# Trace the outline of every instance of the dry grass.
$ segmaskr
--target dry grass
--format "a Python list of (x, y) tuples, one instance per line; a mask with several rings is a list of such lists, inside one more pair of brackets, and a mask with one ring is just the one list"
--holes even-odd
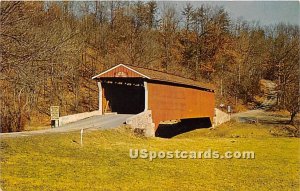
[(26, 122), (28, 123), (26, 124), (24, 129), (25, 131), (29, 131), (45, 129), (51, 128), (50, 121), (50, 117), (46, 115), (39, 114), (35, 112), (32, 116), (34, 116), (35, 117), (31, 117), (31, 120)]
[[(125, 129), (98, 131), (89, 131), (84, 134), (84, 146), (79, 146), (80, 139), (79, 132), (60, 134), (37, 135), (29, 137), (7, 138), (1, 140), (1, 186), (4, 191), (31, 190), (281, 190), (299, 190), (299, 138), (275, 137), (270, 133), (269, 127), (258, 125), (249, 125), (230, 123), (213, 130), (201, 129), (177, 136), (171, 139), (151, 138), (143, 138), (135, 137)], [(129, 148), (145, 148), (149, 150), (160, 151), (188, 150), (186, 151), (214, 149), (223, 152), (227, 151), (246, 150), (256, 151), (256, 158), (251, 160), (231, 159), (157, 159), (151, 162), (146, 159), (129, 159)]]

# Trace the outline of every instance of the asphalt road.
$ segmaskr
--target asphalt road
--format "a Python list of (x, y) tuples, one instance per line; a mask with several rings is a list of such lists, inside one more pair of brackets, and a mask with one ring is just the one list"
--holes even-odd
[(69, 132), (84, 129), (106, 129), (115, 128), (125, 123), (126, 119), (134, 115), (126, 114), (109, 114), (107, 115), (95, 116), (77, 121), (77, 122), (70, 123), (57, 128), (46, 129), (42, 130), (30, 131), (19, 132), (9, 133), (0, 133), (0, 138), (3, 137), (9, 137), (28, 136), (37, 134), (54, 133), (65, 132)]
[(270, 110), (273, 107), (277, 104), (277, 96), (276, 85), (273, 81), (265, 80), (261, 83), (263, 83), (265, 90), (264, 100), (261, 104), (260, 106), (256, 107), (256, 109), (243, 112), (237, 113), (231, 115), (231, 118), (239, 122), (254, 123), (259, 122), (266, 121), (270, 122), (276, 120), (271, 117), (270, 117), (266, 111)]

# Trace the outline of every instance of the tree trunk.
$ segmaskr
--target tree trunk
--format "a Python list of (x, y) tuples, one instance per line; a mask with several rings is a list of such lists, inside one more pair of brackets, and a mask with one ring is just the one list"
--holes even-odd
[(294, 119), (296, 115), (296, 112), (292, 112), (291, 115), (290, 119), (289, 124), (294, 124)]

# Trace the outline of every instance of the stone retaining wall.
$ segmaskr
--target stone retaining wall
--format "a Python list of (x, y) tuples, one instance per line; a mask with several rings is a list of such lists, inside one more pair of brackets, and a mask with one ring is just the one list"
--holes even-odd
[(126, 120), (126, 124), (130, 125), (134, 131), (135, 132), (137, 132), (147, 137), (154, 137), (155, 135), (155, 126), (152, 119), (152, 115), (151, 110), (148, 110), (131, 117)]
[(215, 109), (215, 115), (213, 125), (214, 127), (219, 125), (228, 121), (230, 121), (230, 115), (216, 108)]

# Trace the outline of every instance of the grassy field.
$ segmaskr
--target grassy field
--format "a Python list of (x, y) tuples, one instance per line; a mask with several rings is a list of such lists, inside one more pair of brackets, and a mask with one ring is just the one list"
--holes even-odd
[[(282, 191), (293, 190), (299, 190), (299, 148), (299, 139), (284, 137), (284, 133), (277, 138), (272, 135), (273, 129), (268, 126), (231, 123), (220, 126), (216, 130), (200, 129), (170, 139), (152, 138), (141, 138), (131, 135), (125, 127), (116, 130), (94, 131), (85, 132), (83, 146), (80, 145), (80, 136), (79, 132), (60, 134), (37, 135), (28, 137), (8, 138), (1, 139), (1, 187), (3, 191), (30, 190), (278, 190)], [(151, 162), (147, 159), (129, 159), (129, 148), (138, 149), (143, 148), (154, 151), (173, 151), (177, 150), (198, 151), (204, 151), (208, 149), (216, 150), (220, 152), (231, 151), (242, 151), (246, 150), (255, 152), (255, 159), (248, 160), (242, 159), (155, 159)]]

